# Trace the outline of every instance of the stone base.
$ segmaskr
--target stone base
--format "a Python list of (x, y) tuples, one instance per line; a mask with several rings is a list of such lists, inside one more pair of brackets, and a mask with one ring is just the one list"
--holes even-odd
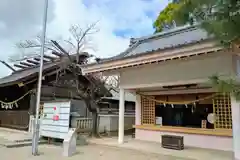
[(87, 139), (83, 136), (79, 135), (77, 136), (77, 140), (76, 144), (81, 146), (86, 145), (88, 144)]
[(68, 134), (64, 140), (63, 145), (63, 156), (68, 157), (70, 157), (74, 155), (75, 153), (76, 155), (76, 143), (77, 139), (76, 130), (74, 127), (74, 129), (70, 129), (68, 133)]

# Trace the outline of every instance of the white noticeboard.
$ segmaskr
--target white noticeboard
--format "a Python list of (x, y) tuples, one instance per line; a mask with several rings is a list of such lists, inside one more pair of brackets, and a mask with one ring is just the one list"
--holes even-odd
[(69, 131), (70, 115), (70, 109), (71, 103), (70, 101), (66, 102), (52, 102), (44, 103), (43, 112), (40, 129), (40, 135), (46, 137), (56, 138), (63, 139), (65, 138)]

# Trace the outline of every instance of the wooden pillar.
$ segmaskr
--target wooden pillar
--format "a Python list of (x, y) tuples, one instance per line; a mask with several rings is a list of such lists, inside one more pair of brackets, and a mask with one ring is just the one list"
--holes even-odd
[(119, 121), (118, 136), (118, 142), (119, 144), (123, 144), (124, 140), (124, 120), (125, 104), (125, 92), (123, 88), (120, 88), (120, 92), (119, 107)]
[(29, 114), (31, 115), (35, 115), (36, 107), (36, 95), (34, 91), (33, 93), (31, 93), (30, 97), (30, 101)]
[(240, 160), (240, 101), (238, 101), (233, 97), (231, 97), (232, 116), (233, 133), (233, 146), (234, 156), (235, 160)]
[(34, 125), (34, 121), (35, 123), (34, 119), (36, 118), (34, 118), (36, 107), (35, 108), (36, 104), (36, 95), (33, 91), (33, 94), (32, 92), (30, 96), (30, 100), (29, 115), (29, 121), (28, 132), (29, 132), (33, 133)]
[(136, 95), (135, 106), (135, 125), (141, 125), (141, 96), (140, 95)]

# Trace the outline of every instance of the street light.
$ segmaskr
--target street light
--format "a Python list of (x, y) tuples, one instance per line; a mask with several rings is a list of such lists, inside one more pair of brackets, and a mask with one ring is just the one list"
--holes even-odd
[(43, 63), (43, 59), (45, 44), (46, 30), (47, 18), (48, 4), (48, 0), (45, 0), (44, 5), (44, 9), (43, 24), (43, 28), (41, 38), (41, 43), (40, 60), (39, 76), (38, 79), (38, 88), (37, 93), (36, 108), (35, 125), (33, 134), (32, 145), (32, 155), (36, 156), (37, 154), (38, 156), (38, 151), (39, 133), (40, 124), (39, 121), (39, 115), (40, 101), (41, 93), (42, 79)]

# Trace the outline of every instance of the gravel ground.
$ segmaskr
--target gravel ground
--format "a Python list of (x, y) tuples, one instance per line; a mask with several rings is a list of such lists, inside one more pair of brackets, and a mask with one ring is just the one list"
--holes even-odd
[(32, 156), (31, 153), (31, 147), (14, 148), (8, 149), (9, 148), (0, 147), (0, 151), (1, 159), (5, 159), (30, 160), (56, 160), (54, 159), (61, 160), (66, 160), (64, 159), (73, 160), (106, 160), (191, 160), (189, 159), (184, 159), (170, 156), (166, 156), (162, 155), (152, 154), (131, 150), (120, 148), (109, 147), (98, 145), (90, 145), (79, 147), (77, 149), (77, 154), (71, 157), (63, 157), (62, 154), (62, 149), (60, 146), (46, 145), (40, 145), (39, 148), (40, 155), (38, 156)]

